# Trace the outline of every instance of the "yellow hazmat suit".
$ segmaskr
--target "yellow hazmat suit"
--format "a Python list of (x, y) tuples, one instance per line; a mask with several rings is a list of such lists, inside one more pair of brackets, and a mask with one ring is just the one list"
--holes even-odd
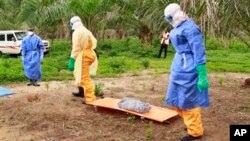
[(92, 80), (90, 76), (91, 75), (95, 75), (98, 65), (97, 57), (95, 52), (94, 49), (96, 48), (97, 42), (96, 38), (93, 35), (89, 30), (82, 25), (81, 21), (78, 21), (81, 20), (77, 18), (78, 20), (72, 24), (76, 25), (71, 28), (75, 30), (74, 31), (72, 37), (72, 45), (71, 58), (75, 58), (74, 68), (74, 72), (75, 82), (76, 86), (85, 88), (84, 89), (84, 95), (86, 99), (86, 103), (90, 103), (96, 100), (96, 98), (94, 92), (94, 88)]

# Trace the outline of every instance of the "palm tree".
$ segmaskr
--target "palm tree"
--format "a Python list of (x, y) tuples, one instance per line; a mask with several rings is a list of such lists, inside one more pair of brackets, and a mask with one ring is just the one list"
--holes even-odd
[(19, 22), (14, 18), (12, 17), (17, 17), (15, 16), (19, 13), (20, 9), (20, 6), (21, 0), (0, 0), (0, 30), (5, 30), (16, 29), (20, 27), (20, 22)]
[(45, 34), (45, 32), (47, 36), (51, 35), (53, 39), (54, 38), (56, 31), (57, 33), (57, 37), (60, 36), (64, 36), (64, 38), (67, 32), (68, 34), (67, 28), (68, 30), (67, 24), (64, 19), (68, 15), (68, 6), (67, 0), (49, 0), (51, 1), (45, 0), (39, 0), (41, 1), (33, 0), (23, 0), (21, 4), (21, 11), (19, 12), (18, 19), (20, 21), (22, 21), (28, 25), (25, 26), (33, 26), (37, 27), (38, 31), (41, 34)]
[[(198, 23), (202, 31), (207, 35), (215, 37), (221, 37), (222, 41), (225, 43), (225, 47), (229, 46), (227, 40), (232, 37), (236, 37), (242, 40), (246, 44), (250, 47), (250, 44), (246, 37), (250, 37), (250, 10), (249, 12), (250, 6), (250, 1), (246, 0), (244, 1), (226, 0), (228, 1), (222, 0), (181, 0), (180, 4), (184, 11)], [(170, 3), (175, 2), (180, 2), (177, 0), (144, 0), (142, 5), (141, 11), (145, 16), (147, 25), (148, 25), (154, 34), (164, 29), (166, 25), (163, 19), (163, 12), (165, 7)]]
[(162, 32), (161, 31), (167, 28), (171, 28), (170, 25), (165, 22), (164, 17), (164, 10), (166, 6), (170, 3), (176, 2), (176, 0), (144, 0), (142, 7), (140, 10), (140, 13), (144, 15), (145, 19), (151, 28), (152, 32), (157, 35), (160, 35), (158, 34)]
[(103, 20), (107, 13), (107, 11), (109, 11), (112, 5), (113, 5), (115, 1), (113, 0), (70, 0), (69, 3), (69, 8), (71, 9), (72, 13), (73, 14), (78, 16), (81, 17), (82, 20), (84, 25), (91, 31), (96, 35), (98, 30), (102, 30), (105, 25), (104, 23), (106, 23), (105, 20)]
[(250, 2), (246, 0), (247, 1), (240, 1), (240, 2), (233, 0), (202, 0), (198, 1), (194, 0), (183, 0), (181, 4), (185, 11), (186, 11), (196, 19), (200, 25), (200, 26), (204, 32), (209, 31), (212, 36), (217, 37), (222, 37), (222, 41), (224, 42), (226, 48), (228, 45), (228, 39), (234, 36), (237, 37), (250, 47), (250, 43), (243, 37), (245, 36), (249, 37), (250, 36), (250, 32), (249, 28), (250, 24), (250, 16), (249, 12)]
[(144, 42), (152, 40), (153, 36), (158, 36), (161, 32), (163, 30), (171, 27), (163, 20), (163, 12), (165, 7), (170, 3), (175, 2), (179, 2), (188, 15), (195, 19), (203, 32), (207, 35), (215, 37), (220, 37), (226, 40), (233, 37), (237, 37), (250, 47), (250, 43), (247, 39), (250, 35), (249, 22), (250, 24), (250, 13), (249, 9), (250, 1), (247, 0), (239, 2), (235, 0), (199, 0), (201, 1), (193, 0), (124, 0), (0, 0), (0, 29), (10, 29), (25, 28), (31, 25), (37, 27), (39, 33), (55, 38), (64, 38), (69, 37), (69, 30), (68, 23), (71, 16), (76, 15), (80, 16), (85, 26), (89, 29), (97, 36), (103, 35), (104, 31), (111, 28), (116, 30), (120, 38), (130, 31), (134, 31), (132, 35), (136, 35)]

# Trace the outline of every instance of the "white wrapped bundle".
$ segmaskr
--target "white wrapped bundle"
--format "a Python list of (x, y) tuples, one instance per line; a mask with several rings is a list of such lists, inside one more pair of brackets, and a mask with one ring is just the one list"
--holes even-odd
[(119, 100), (118, 106), (120, 109), (124, 109), (134, 111), (140, 113), (145, 113), (150, 111), (151, 109), (151, 107), (149, 103), (146, 103), (136, 99), (130, 98), (123, 98), (123, 100), (122, 98), (120, 102)]

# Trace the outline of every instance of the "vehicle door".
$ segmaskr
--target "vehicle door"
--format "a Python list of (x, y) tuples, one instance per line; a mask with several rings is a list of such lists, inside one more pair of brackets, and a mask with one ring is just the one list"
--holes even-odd
[(4, 33), (0, 33), (0, 53), (4, 53), (8, 52), (8, 49), (6, 43), (6, 34)]
[(7, 43), (6, 43), (9, 49), (10, 49), (10, 53), (13, 54), (19, 54), (21, 49), (20, 47), (20, 43), (18, 43), (16, 38), (13, 33), (7, 33), (6, 35)]

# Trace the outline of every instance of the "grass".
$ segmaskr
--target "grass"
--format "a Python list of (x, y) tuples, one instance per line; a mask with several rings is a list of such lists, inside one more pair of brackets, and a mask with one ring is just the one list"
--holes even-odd
[(240, 108), (248, 112), (250, 112), (250, 104), (246, 104), (240, 107)]
[(102, 90), (102, 85), (100, 84), (95, 84), (94, 92), (96, 96), (98, 96), (102, 97), (104, 94)]
[(207, 64), (208, 70), (216, 72), (233, 72), (246, 73), (250, 73), (250, 59), (249, 61), (250, 56), (250, 52), (238, 52), (230, 50), (211, 50), (207, 51)]
[[(157, 43), (151, 46), (146, 46), (142, 44), (138, 39), (134, 38), (130, 38), (119, 41), (115, 40), (98, 41), (97, 51), (99, 55), (99, 65), (96, 77), (113, 77), (118, 76), (123, 73), (127, 73), (128, 72), (135, 75), (139, 75), (143, 69), (153, 70), (154, 74), (169, 73), (172, 60), (175, 53), (172, 46), (169, 46), (168, 54), (166, 59), (161, 58), (157, 58), (159, 47)], [(250, 49), (246, 49), (242, 44), (235, 40), (233, 40), (231, 45), (229, 49), (225, 49), (221, 47), (217, 47), (222, 44), (215, 43), (216, 40), (208, 40), (207, 47), (207, 67), (209, 72), (229, 72), (250, 73)], [(42, 81), (59, 80), (64, 80), (68, 81), (73, 79), (73, 73), (67, 70), (68, 58), (69, 60), (71, 49), (71, 41), (61, 41), (55, 41), (49, 54), (46, 54), (44, 58), (44, 62), (42, 66)], [(21, 56), (16, 57), (12, 57), (8, 55), (2, 55), (0, 58), (0, 85), (11, 83), (16, 83), (20, 82), (27, 81), (24, 74), (23, 67), (21, 61)]]
[(151, 122), (153, 121), (149, 122), (148, 127), (146, 131), (146, 136), (147, 140), (152, 140), (153, 138), (153, 122)]

